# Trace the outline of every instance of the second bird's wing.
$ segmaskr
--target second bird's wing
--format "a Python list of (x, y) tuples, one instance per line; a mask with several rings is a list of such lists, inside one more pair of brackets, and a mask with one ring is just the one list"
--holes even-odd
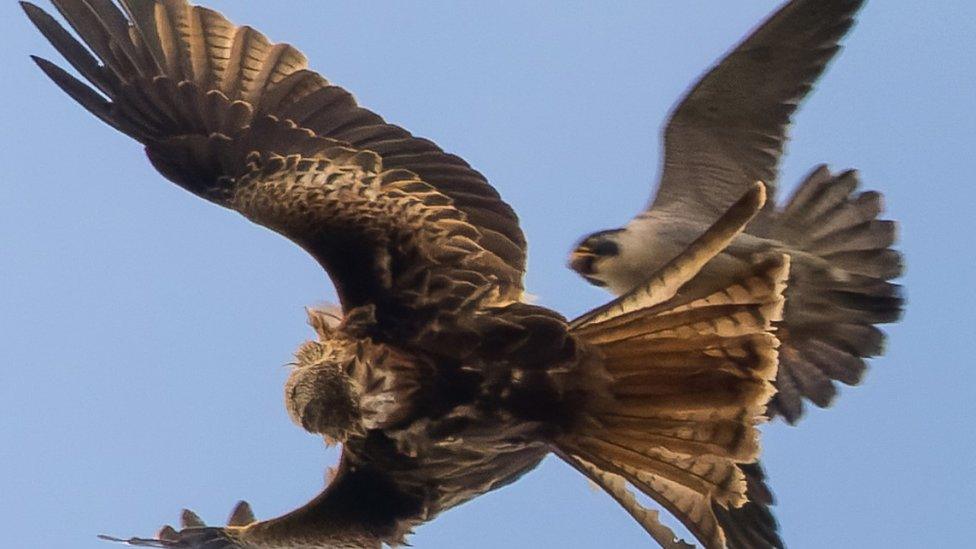
[(854, 15), (864, 0), (792, 0), (769, 18), (698, 81), (673, 111), (664, 133), (664, 156), (659, 188), (650, 205), (650, 209), (663, 209), (707, 223), (716, 218), (756, 180), (769, 184), (771, 198), (766, 209), (772, 209), (778, 163), (787, 137), (786, 133), (792, 114), (839, 49), (838, 42), (852, 26)]

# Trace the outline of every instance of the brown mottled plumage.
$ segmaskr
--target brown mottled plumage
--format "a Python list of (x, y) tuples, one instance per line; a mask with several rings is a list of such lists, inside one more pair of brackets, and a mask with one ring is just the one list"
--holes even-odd
[[(676, 546), (673, 534), (627, 492), (628, 483), (676, 515), (710, 549), (727, 544), (721, 514), (749, 501), (744, 471), (760, 451), (755, 428), (770, 397), (778, 344), (770, 325), (780, 314), (789, 259), (776, 253), (760, 257), (732, 278), (703, 282), (695, 278), (699, 270), (731, 241), (764, 205), (765, 187), (755, 183), (710, 229), (632, 292), (570, 323), (551, 310), (521, 302), (525, 246), (515, 215), (481, 176), (458, 158), (357, 106), (349, 94), (306, 68), (303, 56), (288, 45), (274, 45), (250, 27), (235, 27), (216, 12), (172, 0), (92, 0), (52, 0), (88, 48), (35, 5), (23, 3), (28, 16), (94, 89), (42, 58), (36, 62), (62, 88), (97, 117), (142, 143), (155, 168), (183, 188), (279, 233), (308, 251), (331, 275), (343, 304), (341, 319), (313, 309), (308, 315), (318, 338), (301, 346), (284, 392), (289, 416), (305, 430), (343, 444), (342, 460), (326, 490), (306, 505), (281, 517), (257, 522), (246, 504), (235, 509), (228, 527), (206, 527), (193, 513), (184, 513), (181, 531), (166, 526), (154, 539), (125, 539), (132, 545), (187, 548), (376, 547), (401, 543), (414, 526), (472, 498), (515, 481), (552, 451), (606, 489), (661, 545)], [(759, 520), (738, 523), (737, 528), (777, 541), (774, 524)]]

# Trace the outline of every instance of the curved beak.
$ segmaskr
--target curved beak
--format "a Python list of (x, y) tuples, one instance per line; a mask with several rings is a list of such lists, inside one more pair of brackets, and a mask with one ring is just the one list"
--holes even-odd
[(597, 256), (589, 247), (581, 246), (570, 254), (568, 266), (583, 277), (589, 283), (599, 287), (606, 287), (607, 283), (594, 277), (595, 274), (594, 261)]
[(569, 258), (568, 265), (571, 269), (584, 276), (589, 275), (593, 273), (593, 262), (596, 255), (588, 248), (581, 246), (572, 252)]

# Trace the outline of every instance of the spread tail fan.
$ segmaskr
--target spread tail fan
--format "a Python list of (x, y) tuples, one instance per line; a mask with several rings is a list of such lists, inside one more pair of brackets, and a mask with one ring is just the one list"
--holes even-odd
[(726, 536), (713, 508), (729, 509), (743, 506), (747, 501), (747, 483), (740, 465), (755, 462), (759, 452), (757, 425), (773, 392), (771, 382), (776, 375), (778, 342), (772, 331), (772, 323), (780, 318), (790, 258), (777, 254), (757, 260), (748, 271), (711, 289), (695, 285), (695, 291), (684, 294), (680, 291), (710, 258), (722, 250), (764, 204), (764, 187), (758, 183), (696, 242), (636, 290), (574, 322), (574, 332), (598, 352), (609, 381), (610, 398), (594, 401), (587, 411), (590, 419), (557, 440), (560, 456), (608, 491), (664, 547), (683, 547), (656, 521), (656, 516), (621, 491), (624, 480), (674, 514), (708, 548), (726, 547)]
[(852, 385), (860, 381), (866, 368), (864, 358), (882, 354), (884, 335), (874, 324), (894, 322), (900, 318), (903, 302), (899, 286), (889, 281), (902, 273), (902, 257), (892, 246), (896, 237), (896, 224), (892, 221), (878, 219), (883, 209), (881, 194), (873, 191), (857, 192), (859, 181), (855, 170), (834, 174), (821, 165), (807, 177), (782, 210), (776, 213), (771, 235), (806, 254), (794, 256), (782, 331), (781, 365), (777, 380), (778, 392), (770, 406), (771, 413), (794, 423), (802, 414), (804, 397), (821, 407), (828, 406), (837, 392), (833, 380)]

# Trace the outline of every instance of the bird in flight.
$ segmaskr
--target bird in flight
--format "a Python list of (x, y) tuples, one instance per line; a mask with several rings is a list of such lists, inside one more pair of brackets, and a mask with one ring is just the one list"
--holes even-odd
[[(863, 0), (793, 0), (785, 4), (700, 78), (672, 112), (664, 132), (664, 153), (658, 190), (650, 204), (624, 227), (596, 232), (582, 239), (570, 256), (569, 266), (591, 283), (621, 295), (641, 283), (645, 273), (662, 266), (692, 240), (757, 179), (769, 183), (770, 195), (774, 194), (778, 166), (792, 114), (839, 49), (838, 43), (851, 27)], [(856, 171), (832, 173), (823, 165), (812, 171), (782, 208), (777, 208), (772, 195), (763, 210), (737, 239), (703, 270), (701, 281), (721, 279), (747, 267), (753, 255), (774, 250), (791, 255), (792, 261), (784, 318), (778, 325), (782, 345), (774, 398), (768, 412), (793, 424), (801, 418), (804, 398), (823, 408), (830, 405), (837, 391), (833, 380), (857, 385), (866, 369), (864, 358), (882, 354), (884, 335), (874, 324), (894, 322), (901, 316), (902, 300), (899, 287), (889, 281), (902, 273), (902, 256), (891, 247), (895, 240), (895, 223), (877, 218), (882, 210), (882, 196), (876, 192), (857, 192), (859, 181)]]
[(82, 78), (36, 56), (37, 65), (62, 89), (96, 117), (142, 144), (151, 163), (163, 176), (192, 193), (283, 235), (308, 252), (327, 272), (338, 290), (342, 315), (311, 309), (308, 319), (317, 337), (299, 347), (285, 390), (285, 406), (294, 422), (309, 432), (342, 445), (341, 461), (326, 488), (305, 506), (275, 519), (257, 521), (246, 504), (237, 507), (226, 527), (208, 527), (186, 512), (181, 530), (165, 527), (155, 537), (120, 540), (135, 545), (180, 548), (372, 548), (403, 543), (410, 530), (450, 508), (515, 481), (552, 452), (604, 489), (664, 547), (687, 547), (629, 492), (634, 487), (678, 518), (706, 548), (782, 545), (761, 501), (759, 511), (739, 513), (757, 487), (743, 472), (759, 454), (758, 433), (777, 368), (777, 338), (772, 324), (780, 318), (790, 257), (776, 250), (751, 256), (746, 267), (726, 277), (697, 277), (700, 270), (739, 234), (767, 201), (763, 183), (747, 184), (683, 250), (624, 295), (572, 321), (551, 310), (524, 302), (525, 241), (514, 213), (482, 175), (459, 158), (360, 107), (349, 93), (308, 68), (304, 55), (286, 44), (274, 44), (250, 27), (233, 25), (217, 12), (175, 0), (51, 0), (78, 38), (37, 5), (21, 3), (30, 19)]

